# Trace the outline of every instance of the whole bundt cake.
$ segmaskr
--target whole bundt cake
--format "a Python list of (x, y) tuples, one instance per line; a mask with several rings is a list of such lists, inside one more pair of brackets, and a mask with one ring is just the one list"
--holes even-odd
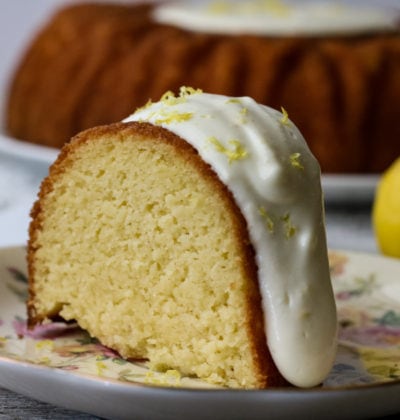
[[(235, 31), (225, 23), (231, 11), (229, 2), (216, 2), (204, 7), (208, 15), (197, 25), (198, 9), (194, 18), (187, 22), (188, 13), (177, 17), (158, 5), (106, 4), (75, 4), (59, 11), (34, 39), (16, 71), (11, 85), (7, 113), (7, 130), (13, 137), (60, 148), (73, 134), (92, 126), (119, 121), (149, 99), (158, 99), (165, 90), (176, 90), (182, 85), (198, 86), (208, 92), (237, 96), (248, 95), (260, 102), (278, 109), (284, 107), (305, 135), (324, 172), (381, 172), (400, 152), (400, 40), (399, 31), (382, 22), (382, 16), (378, 14), (363, 20), (363, 9), (350, 9), (340, 14), (338, 9), (329, 9), (330, 15), (321, 22), (320, 15), (308, 17), (300, 7), (301, 26), (289, 19), (297, 9), (275, 1), (252, 2), (260, 6), (252, 16), (272, 16), (267, 23), (276, 31), (271, 33), (257, 33), (257, 20), (236, 19)], [(216, 24), (210, 28), (203, 24), (216, 16)], [(237, 24), (246, 22), (238, 34)]]
[(28, 304), (30, 326), (57, 317), (73, 320), (104, 344), (118, 351), (123, 357), (146, 359), (151, 369), (177, 369), (184, 375), (195, 376), (211, 383), (233, 388), (263, 388), (290, 383), (302, 387), (318, 386), (330, 370), (336, 353), (336, 310), (329, 274), (319, 167), (300, 133), (287, 116), (257, 103), (248, 97), (236, 98), (208, 94), (185, 88), (178, 97), (168, 92), (158, 103), (149, 103), (123, 122), (89, 129), (79, 134), (64, 147), (43, 183), (33, 210), (28, 251), (30, 296)]

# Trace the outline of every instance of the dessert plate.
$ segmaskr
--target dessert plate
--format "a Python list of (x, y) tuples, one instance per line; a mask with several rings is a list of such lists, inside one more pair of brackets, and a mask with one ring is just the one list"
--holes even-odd
[(25, 304), (27, 290), (25, 249), (21, 247), (0, 248), (0, 386), (39, 400), (104, 417), (116, 419), (134, 418), (171, 419), (188, 418), (251, 419), (266, 418), (273, 419), (310, 418), (310, 413), (316, 418), (369, 418), (400, 413), (400, 261), (373, 255), (335, 251), (330, 253), (331, 270), (339, 317), (339, 349), (333, 369), (321, 387), (310, 389), (283, 388), (254, 391), (222, 389), (192, 378), (184, 378), (175, 370), (159, 373), (149, 370), (144, 362), (134, 362), (123, 360), (114, 352), (100, 344), (74, 325), (50, 324), (28, 331), (26, 327)]

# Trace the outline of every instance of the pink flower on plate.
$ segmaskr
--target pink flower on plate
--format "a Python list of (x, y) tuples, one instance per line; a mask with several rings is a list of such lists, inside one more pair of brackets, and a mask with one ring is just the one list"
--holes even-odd
[(12, 323), (15, 333), (20, 337), (27, 337), (35, 339), (53, 338), (57, 338), (77, 329), (76, 324), (68, 324), (60, 322), (49, 323), (35, 326), (33, 329), (28, 329), (26, 320), (17, 317)]
[(352, 327), (341, 329), (339, 336), (341, 340), (349, 341), (359, 345), (378, 347), (389, 347), (397, 345), (400, 345), (400, 328), (396, 328), (385, 326), (365, 326), (361, 327)]
[(62, 357), (82, 356), (86, 356), (88, 355), (107, 358), (112, 358), (112, 359), (120, 357), (116, 352), (106, 347), (96, 343), (92, 344), (84, 344), (74, 343), (72, 344), (56, 347), (53, 351)]
[(121, 357), (118, 352), (115, 351), (101, 344), (95, 344), (96, 348), (96, 351), (100, 353), (102, 355), (107, 358), (111, 358), (113, 359), (117, 358), (121, 358)]

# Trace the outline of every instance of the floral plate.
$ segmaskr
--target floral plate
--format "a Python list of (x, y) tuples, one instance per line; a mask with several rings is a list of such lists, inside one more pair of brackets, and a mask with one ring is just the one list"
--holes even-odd
[(176, 370), (159, 373), (149, 370), (144, 363), (135, 363), (121, 359), (116, 353), (101, 345), (76, 326), (57, 323), (26, 331), (25, 303), (27, 288), (24, 247), (0, 248), (0, 385), (25, 395), (68, 408), (83, 411), (103, 417), (118, 418), (192, 418), (266, 418), (309, 418), (311, 412), (314, 418), (371, 418), (400, 412), (400, 261), (373, 255), (334, 251), (330, 253), (331, 270), (339, 317), (339, 349), (333, 369), (321, 387), (305, 390), (292, 388), (255, 391), (230, 390), (213, 387), (195, 379), (182, 377)]

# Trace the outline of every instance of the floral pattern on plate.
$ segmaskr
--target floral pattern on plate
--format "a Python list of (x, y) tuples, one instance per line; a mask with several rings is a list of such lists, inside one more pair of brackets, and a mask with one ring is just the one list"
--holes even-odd
[[(339, 348), (334, 367), (322, 386), (332, 388), (400, 380), (400, 261), (372, 255), (338, 252), (330, 252), (331, 275), (337, 304), (339, 323)], [(75, 325), (60, 323), (52, 323), (40, 326), (31, 331), (26, 328), (25, 303), (27, 295), (27, 282), (25, 264), (25, 250), (21, 248), (6, 248), (0, 251), (0, 357), (17, 361), (50, 367), (109, 380), (179, 387), (214, 387), (197, 379), (182, 377), (178, 371), (155, 372), (147, 368), (145, 360), (124, 360), (117, 353), (102, 345)]]

